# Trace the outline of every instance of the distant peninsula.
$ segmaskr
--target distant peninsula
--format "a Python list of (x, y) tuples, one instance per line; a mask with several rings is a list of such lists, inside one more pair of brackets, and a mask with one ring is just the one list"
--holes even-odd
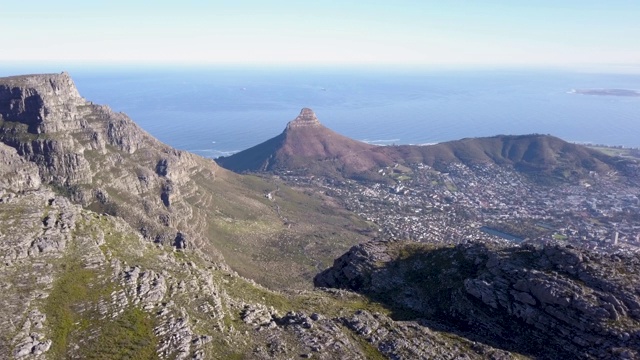
[(636, 90), (624, 89), (573, 89), (568, 93), (575, 94), (587, 95), (604, 96), (612, 96), (633, 97), (640, 97), (640, 91)]

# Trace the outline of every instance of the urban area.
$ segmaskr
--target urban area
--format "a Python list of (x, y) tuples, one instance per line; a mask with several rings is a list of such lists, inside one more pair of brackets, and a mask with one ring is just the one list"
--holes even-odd
[(324, 194), (340, 200), (345, 207), (379, 226), (382, 237), (428, 242), (461, 243), (475, 241), (545, 244), (557, 242), (598, 250), (617, 250), (640, 251), (640, 186), (635, 182), (614, 172), (603, 174), (592, 173), (578, 181), (560, 181), (556, 183), (540, 184), (526, 174), (507, 167), (490, 164), (468, 166), (453, 162), (442, 172), (421, 163), (409, 166), (398, 165), (378, 170), (388, 181), (373, 182), (317, 177), (308, 177), (286, 174), (279, 176), (286, 182), (295, 185), (322, 189)]

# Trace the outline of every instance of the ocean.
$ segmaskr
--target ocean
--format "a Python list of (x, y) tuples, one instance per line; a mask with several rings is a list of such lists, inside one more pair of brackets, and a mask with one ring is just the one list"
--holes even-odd
[(145, 130), (169, 145), (213, 158), (243, 150), (279, 134), (289, 120), (293, 120), (303, 107), (313, 108), (323, 125), (351, 138), (380, 145), (397, 144), (427, 144), (469, 137), (535, 133), (550, 134), (572, 142), (640, 147), (640, 97), (593, 96), (569, 93), (573, 89), (605, 88), (640, 89), (640, 75), (584, 73), (553, 70), (422, 70), (299, 68), (292, 69), (227, 67), (199, 69), (105, 69), (69, 71), (82, 95), (95, 103), (109, 105), (112, 109), (126, 113)]

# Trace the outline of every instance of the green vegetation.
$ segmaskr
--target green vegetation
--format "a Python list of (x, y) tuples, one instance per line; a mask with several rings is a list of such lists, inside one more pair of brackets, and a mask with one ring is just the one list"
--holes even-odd
[(78, 307), (81, 303), (89, 301), (96, 301), (100, 294), (90, 287), (95, 283), (97, 273), (95, 271), (83, 268), (79, 262), (75, 261), (71, 261), (62, 265), (62, 272), (59, 278), (56, 282), (47, 300), (44, 308), (47, 315), (47, 320), (50, 325), (52, 344), (50, 351), (52, 358), (63, 358), (67, 352), (67, 348), (70, 342), (73, 331), (77, 328), (76, 324), (81, 318)]
[(276, 310), (283, 311), (291, 310), (293, 306), (292, 302), (285, 296), (269, 290), (258, 287), (241, 278), (235, 277), (229, 277), (228, 285), (226, 288), (227, 292), (231, 297), (241, 299), (249, 303), (264, 303), (274, 307)]
[(69, 136), (69, 135), (63, 132), (45, 132), (39, 133), (29, 132), (30, 125), (24, 123), (2, 120), (0, 120), (0, 140), (6, 143), (18, 142), (21, 143), (44, 142), (57, 141), (63, 140)]
[(445, 181), (445, 185), (447, 189), (451, 192), (457, 192), (458, 189), (457, 188), (454, 183), (453, 183), (449, 181)]
[(554, 235), (553, 233), (553, 239), (558, 240), (566, 240), (567, 238), (567, 236), (562, 234), (555, 233)]
[(154, 322), (149, 314), (138, 308), (132, 307), (127, 307), (124, 312), (115, 319), (102, 324), (100, 328), (100, 335), (96, 338), (91, 340), (82, 350), (85, 359), (137, 359), (141, 360), (146, 359), (158, 359), (156, 351), (157, 345), (157, 340), (153, 332), (154, 326)]
[[(342, 209), (336, 204), (329, 201), (324, 194), (291, 188), (269, 178), (228, 174), (213, 181), (202, 174), (197, 174), (192, 177), (204, 195), (191, 196), (185, 199), (207, 219), (203, 231), (211, 243), (203, 245), (222, 254), (229, 265), (242, 276), (253, 279), (263, 285), (273, 289), (296, 288), (310, 288), (312, 278), (320, 267), (325, 267), (351, 246), (366, 239), (363, 234), (372, 228), (371, 224)], [(265, 198), (266, 193), (272, 193), (273, 199)]]
[[(103, 318), (98, 312), (95, 305), (102, 301), (109, 303), (111, 293), (118, 290), (120, 286), (110, 281), (104, 270), (108, 273), (109, 268), (99, 270), (86, 268), (81, 259), (82, 253), (86, 250), (74, 242), (68, 248), (68, 254), (57, 263), (58, 276), (49, 295), (45, 300), (43, 308), (46, 315), (52, 341), (50, 352), (55, 359), (72, 356), (90, 359), (156, 359), (157, 340), (153, 330), (155, 325), (152, 315), (132, 306), (125, 307), (123, 312), (114, 318), (109, 317)], [(105, 243), (100, 247), (102, 251), (109, 251), (122, 257), (142, 260), (139, 252), (132, 249), (139, 242), (132, 238), (133, 234), (125, 234), (115, 229), (113, 222), (106, 217), (92, 214), (89, 219), (81, 219), (73, 233), (75, 239), (86, 237), (93, 239), (97, 238), (100, 231), (104, 234)], [(69, 344), (83, 344), (80, 348), (71, 348)]]
[(391, 169), (390, 170), (390, 174), (388, 175), (396, 181), (404, 181), (411, 180), (412, 171), (409, 167), (402, 165), (398, 164)]
[(57, 195), (69, 198), (70, 197), (79, 190), (78, 186), (76, 185), (68, 186), (70, 185), (60, 185), (56, 183), (52, 183), (48, 185), (51, 187), (51, 188)]
[[(93, 309), (86, 309), (86, 304), (97, 304), (101, 298), (105, 298), (113, 289), (113, 285), (109, 283), (100, 283), (97, 271), (83, 268), (79, 262), (73, 261), (62, 265), (62, 272), (45, 304), (45, 311), (51, 332), (51, 338), (53, 342), (50, 352), (53, 358), (65, 358), (69, 352), (74, 350), (69, 348), (69, 344), (81, 341), (88, 341), (85, 345), (81, 347), (82, 358), (89, 359), (157, 359), (156, 351), (157, 341), (153, 331), (154, 325), (150, 315), (135, 307), (128, 307), (115, 319), (98, 320), (98, 315)], [(87, 335), (98, 331), (98, 336), (94, 338)]]
[(365, 358), (369, 360), (384, 360), (388, 358), (382, 354), (375, 346), (371, 344), (361, 337), (357, 336), (351, 337), (357, 342), (360, 347)]

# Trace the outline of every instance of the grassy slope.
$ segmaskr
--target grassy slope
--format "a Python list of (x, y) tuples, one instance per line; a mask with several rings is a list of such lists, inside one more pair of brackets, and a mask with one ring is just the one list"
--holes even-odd
[[(359, 233), (371, 231), (373, 226), (347, 211), (326, 204), (316, 195), (302, 192), (259, 177), (228, 174), (232, 181), (220, 180), (214, 183), (201, 178), (196, 180), (203, 187), (217, 195), (217, 201), (209, 208), (203, 209), (211, 220), (208, 223), (208, 234), (210, 245), (222, 252), (226, 262), (241, 275), (255, 280), (269, 287), (279, 289), (308, 288), (312, 286), (311, 279), (319, 269), (329, 266), (334, 259), (356, 243), (365, 241), (368, 237)], [(241, 203), (240, 199), (253, 199), (251, 204)], [(274, 200), (267, 199), (264, 195), (271, 192)]]

